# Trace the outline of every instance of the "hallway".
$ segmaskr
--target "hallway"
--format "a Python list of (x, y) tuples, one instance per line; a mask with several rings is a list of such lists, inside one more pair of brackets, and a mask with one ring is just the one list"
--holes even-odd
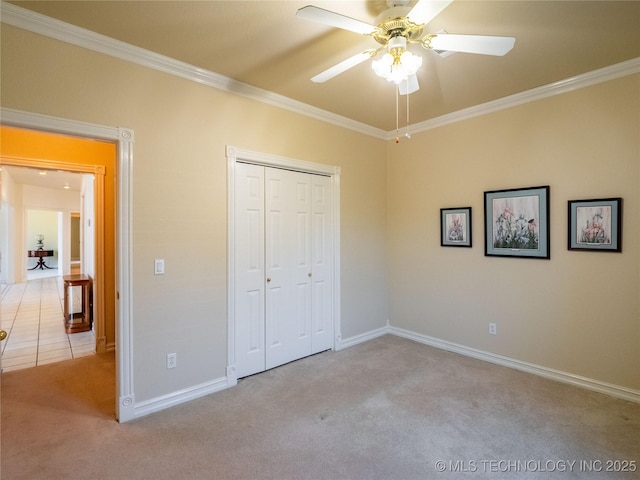
[(9, 336), (0, 345), (2, 358), (1, 365), (4, 372), (57, 362), (94, 354), (95, 350), (95, 341), (93, 331), (70, 334), (66, 334), (63, 321), (63, 281), (61, 276), (29, 279), (26, 283), (2, 285), (0, 308), (0, 327), (6, 331)]

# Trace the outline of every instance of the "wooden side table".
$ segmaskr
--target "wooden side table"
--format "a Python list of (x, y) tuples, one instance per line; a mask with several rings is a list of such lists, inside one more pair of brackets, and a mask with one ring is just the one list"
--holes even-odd
[[(63, 275), (64, 287), (64, 313), (65, 329), (67, 334), (88, 331), (92, 329), (92, 285), (91, 278), (84, 274)], [(73, 286), (78, 286), (82, 287), (82, 311), (79, 313), (70, 312), (69, 303), (71, 295), (70, 291)]]

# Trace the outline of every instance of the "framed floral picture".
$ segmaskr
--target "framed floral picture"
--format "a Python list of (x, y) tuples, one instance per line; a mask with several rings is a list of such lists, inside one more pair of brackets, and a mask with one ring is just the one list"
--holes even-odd
[(604, 198), (606, 199), (572, 200), (568, 202), (568, 250), (576, 250), (618, 252), (622, 252), (622, 198)]
[(441, 246), (462, 247), (472, 247), (471, 207), (463, 207), (459, 208), (444, 208), (440, 210), (441, 214)]
[(550, 228), (549, 224), (550, 212), (549, 196), (550, 192), (549, 185), (536, 187), (502, 190), (488, 191), (484, 193), (485, 227), (485, 256), (517, 257), (540, 259), (550, 259)]

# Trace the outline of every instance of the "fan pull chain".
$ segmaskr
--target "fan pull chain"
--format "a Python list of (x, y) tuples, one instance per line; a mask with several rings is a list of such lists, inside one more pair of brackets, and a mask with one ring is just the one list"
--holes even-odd
[(406, 99), (406, 130), (405, 137), (410, 140), (411, 136), (409, 129), (410, 120), (409, 113), (409, 95), (407, 92)]
[[(400, 139), (399, 128), (399, 85), (396, 89), (396, 132), (395, 143), (399, 143)], [(409, 131), (410, 118), (409, 103), (409, 92), (406, 95), (406, 131), (404, 136), (406, 139), (410, 139), (411, 135)]]
[(396, 87), (396, 134), (395, 143), (399, 143), (400, 138), (399, 137), (399, 87)]

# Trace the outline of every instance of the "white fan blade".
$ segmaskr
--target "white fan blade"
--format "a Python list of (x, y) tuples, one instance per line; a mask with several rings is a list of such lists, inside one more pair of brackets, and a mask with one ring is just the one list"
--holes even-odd
[(400, 95), (407, 95), (416, 92), (419, 88), (418, 80), (416, 74), (414, 74), (410, 76), (409, 75), (408, 79), (402, 82), (398, 86)]
[(432, 37), (428, 45), (435, 50), (443, 50), (488, 55), (503, 56), (513, 48), (516, 39), (511, 37), (447, 34), (437, 34)]
[(309, 5), (301, 8), (297, 11), (296, 16), (312, 21), (339, 28), (366, 35), (372, 33), (375, 29), (375, 27), (366, 23), (337, 13)]
[(366, 50), (347, 59), (322, 72), (311, 78), (312, 81), (316, 83), (322, 83), (369, 59), (378, 52), (375, 50)]
[(426, 24), (434, 18), (454, 0), (420, 0), (410, 11), (407, 16), (413, 22), (417, 24)]

